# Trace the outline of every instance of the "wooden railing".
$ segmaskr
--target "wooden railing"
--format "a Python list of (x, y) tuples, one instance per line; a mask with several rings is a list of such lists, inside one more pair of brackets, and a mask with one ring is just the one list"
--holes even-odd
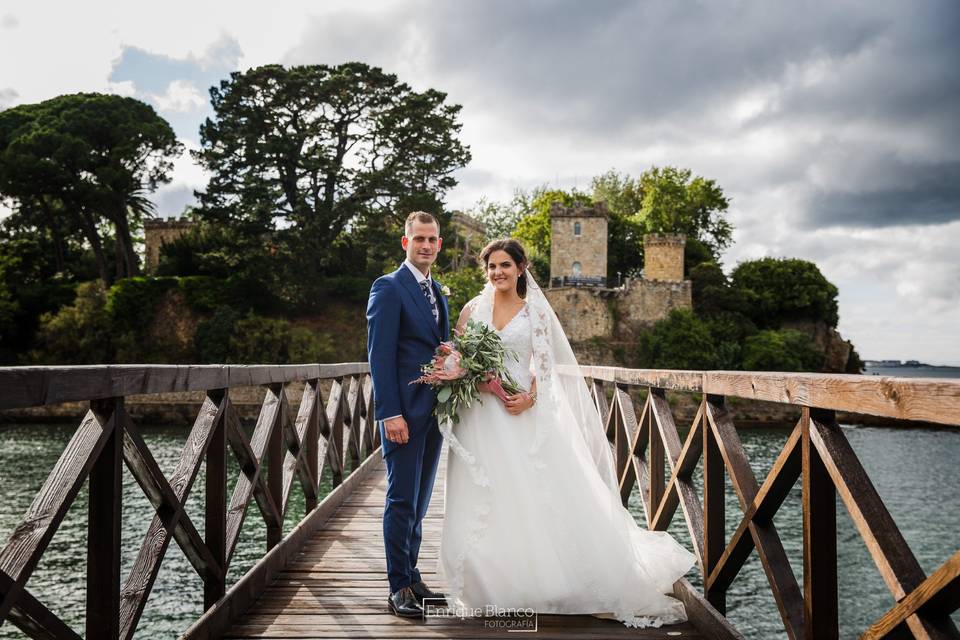
[[(319, 483), (324, 464), (329, 465), (333, 486), (342, 488), (380, 445), (372, 416), (372, 391), (366, 363), (338, 365), (242, 366), (151, 366), (21, 367), (0, 369), (0, 409), (40, 406), (70, 401), (89, 402), (89, 410), (0, 555), (0, 620), (11, 622), (32, 638), (77, 639), (81, 637), (28, 590), (26, 584), (85, 481), (89, 481), (86, 583), (86, 638), (130, 639), (136, 630), (171, 539), (175, 540), (204, 584), (204, 607), (221, 629), (230, 612), (215, 617), (213, 607), (223, 608), (227, 574), (251, 499), (256, 503), (267, 529), (267, 555), (231, 591), (242, 591), (232, 604), (242, 607), (258, 591), (245, 585), (267, 582), (290, 555), (279, 547), (293, 483), (301, 485), (306, 502), (306, 516), (287, 538), (303, 539), (335, 507), (339, 493), (336, 488), (323, 502), (328, 508), (318, 510)], [(126, 395), (203, 390), (206, 394), (173, 474), (166, 478), (125, 407)], [(122, 468), (125, 464), (156, 510), (130, 572), (121, 583)], [(230, 396), (230, 388), (264, 385), (265, 395), (252, 436), (248, 440)], [(206, 466), (203, 537), (183, 508), (203, 462)], [(228, 448), (239, 462), (240, 473), (231, 496), (227, 495)], [(289, 403), (284, 386), (296, 380), (305, 383), (300, 403), (295, 409)], [(326, 403), (320, 391), (329, 384)], [(205, 626), (194, 634), (204, 636)]]
[[(960, 422), (960, 380), (928, 380), (846, 375), (635, 370), (605, 367), (581, 367), (581, 373), (589, 379), (615, 453), (622, 497), (625, 503), (637, 482), (649, 529), (665, 530), (680, 507), (702, 573), (705, 599), (720, 613), (726, 612), (726, 593), (751, 553), (756, 549), (789, 639), (827, 640), (838, 637), (837, 536), (836, 499), (839, 495), (891, 594), (892, 608), (863, 632), (861, 638), (907, 637), (940, 639), (960, 637), (949, 615), (960, 607), (960, 550), (930, 575), (926, 576), (838, 425), (835, 412), (846, 411), (901, 420), (956, 425)], [(759, 481), (752, 470), (725, 399), (733, 397), (789, 404), (800, 408), (800, 417), (766, 477)], [(798, 583), (772, 519), (799, 478), (802, 486), (803, 538), (803, 585)], [(667, 391), (692, 392), (703, 396), (686, 438), (681, 441), (667, 398)], [(743, 516), (730, 540), (725, 537), (725, 476), (729, 477)], [(693, 483), (693, 472), (702, 458), (703, 498), (702, 505)], [(944, 487), (943, 493), (929, 498), (956, 500), (960, 487)], [(646, 390), (643, 406), (636, 413), (632, 391)]]
[[(257, 596), (374, 466), (380, 439), (372, 418), (372, 391), (366, 363), (298, 366), (129, 366), (0, 368), (0, 409), (48, 405), (70, 401), (89, 401), (90, 409), (0, 555), (0, 619), (12, 622), (32, 638), (60, 639), (81, 637), (28, 591), (28, 580), (84, 482), (89, 481), (86, 638), (132, 638), (172, 538), (180, 546), (204, 585), (204, 615), (186, 631), (185, 638), (217, 638)], [(960, 382), (839, 375), (641, 370), (583, 366), (614, 451), (624, 502), (638, 483), (649, 529), (665, 530), (680, 508), (702, 573), (705, 597), (695, 601), (686, 580), (680, 592), (697, 627), (720, 639), (740, 637), (723, 621), (727, 590), (753, 550), (757, 552), (789, 638), (826, 639), (838, 637), (836, 496), (843, 502), (890, 591), (893, 605), (861, 637), (958, 638), (949, 614), (960, 606), (960, 551), (926, 577), (837, 423), (836, 412), (845, 411), (902, 420), (955, 425), (960, 421)], [(125, 396), (180, 391), (204, 391), (205, 397), (173, 475), (166, 478), (124, 406)], [(767, 476), (760, 482), (753, 472), (725, 400), (732, 397), (796, 405), (801, 415)], [(121, 583), (120, 565), (121, 473), (125, 463), (156, 510), (131, 571)], [(268, 530), (266, 555), (227, 592), (226, 577), (250, 501), (255, 502)], [(804, 571), (802, 587), (793, 572), (772, 518), (798, 479), (802, 485)], [(267, 388), (252, 437), (245, 437), (229, 389), (259, 385)], [(685, 440), (681, 439), (667, 399), (668, 391), (700, 394), (698, 409)], [(206, 466), (203, 537), (183, 508), (203, 462)], [(303, 487), (307, 514), (285, 538), (282, 530), (294, 482)], [(725, 537), (725, 479), (728, 475), (744, 514), (730, 540)], [(227, 496), (227, 452), (232, 450), (241, 470), (232, 496)], [(335, 489), (320, 502), (319, 481), (325, 463), (329, 465)], [(293, 381), (304, 381), (303, 397), (294, 411), (284, 387)], [(693, 485), (693, 472), (703, 460), (703, 502)], [(957, 487), (947, 487), (943, 496), (956, 496)], [(646, 393), (639, 413), (633, 402)], [(331, 385), (325, 403), (321, 389)]]

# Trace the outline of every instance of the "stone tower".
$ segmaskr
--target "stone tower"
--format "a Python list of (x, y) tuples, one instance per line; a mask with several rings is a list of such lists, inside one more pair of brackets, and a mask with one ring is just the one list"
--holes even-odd
[(684, 258), (685, 238), (684, 234), (648, 234), (643, 237), (644, 247), (644, 268), (643, 275), (644, 279), (674, 282), (682, 282), (684, 278)]
[(567, 207), (554, 203), (550, 209), (551, 231), (551, 285), (556, 286), (564, 284), (588, 284), (602, 286), (606, 284), (607, 263), (608, 220), (609, 216), (605, 203), (599, 202), (592, 205), (578, 205)]
[(145, 263), (145, 273), (154, 274), (158, 266), (161, 246), (182, 236), (188, 231), (195, 226), (195, 222), (186, 218), (179, 218), (161, 219), (144, 219)]

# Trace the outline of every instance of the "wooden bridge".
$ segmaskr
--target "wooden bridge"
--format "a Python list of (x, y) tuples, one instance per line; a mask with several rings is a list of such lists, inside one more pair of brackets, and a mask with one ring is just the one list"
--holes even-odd
[[(385, 612), (386, 584), (380, 524), (385, 486), (366, 363), (298, 366), (154, 366), (24, 367), (0, 369), (0, 409), (41, 406), (70, 401), (89, 401), (89, 410), (0, 555), (0, 617), (32, 638), (73, 639), (82, 637), (30, 592), (28, 581), (84, 482), (89, 484), (85, 638), (131, 639), (136, 631), (171, 540), (181, 548), (203, 584), (205, 613), (184, 632), (182, 638), (316, 638), (499, 637), (510, 632), (480, 619), (433, 615), (424, 620), (400, 620)], [(885, 378), (843, 375), (637, 370), (603, 367), (582, 367), (606, 426), (625, 502), (638, 484), (648, 528), (662, 531), (678, 516), (689, 531), (704, 586), (701, 593), (681, 578), (673, 593), (687, 605), (688, 624), (640, 631), (588, 616), (539, 616), (536, 633), (547, 637), (742, 638), (724, 617), (727, 590), (755, 549), (789, 638), (826, 639), (839, 637), (836, 498), (844, 504), (890, 593), (890, 609), (860, 637), (960, 638), (949, 614), (960, 607), (960, 550), (928, 576), (922, 570), (837, 423), (836, 412), (853, 412), (899, 420), (955, 425), (960, 421), (960, 381)], [(165, 476), (124, 405), (127, 396), (202, 390), (206, 395), (173, 475)], [(738, 435), (726, 398), (743, 398), (795, 405), (801, 416), (765, 478), (756, 477)], [(125, 465), (156, 510), (129, 574), (121, 576), (122, 471)], [(255, 504), (267, 527), (267, 550), (259, 562), (228, 589), (226, 577), (249, 505)], [(802, 483), (803, 579), (798, 583), (772, 518), (796, 482)], [(230, 400), (230, 388), (265, 386), (265, 397), (252, 435), (248, 437)], [(436, 562), (443, 484), (440, 478), (427, 520), (421, 566), (427, 576)], [(682, 441), (667, 399), (674, 393), (695, 394), (699, 409)], [(183, 508), (203, 464), (205, 488), (203, 536)], [(284, 537), (283, 526), (295, 482), (303, 488), (307, 515)], [(731, 538), (726, 538), (725, 478), (730, 480), (743, 514)], [(228, 450), (241, 468), (233, 492), (228, 497)], [(306, 383), (298, 406), (292, 407), (285, 388), (292, 382)], [(319, 478), (326, 465), (335, 485), (329, 495), (320, 496)], [(703, 461), (702, 501), (693, 482), (693, 471)]]

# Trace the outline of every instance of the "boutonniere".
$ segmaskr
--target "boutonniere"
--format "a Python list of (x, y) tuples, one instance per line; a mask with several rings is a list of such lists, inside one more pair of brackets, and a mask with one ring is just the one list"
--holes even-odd
[(446, 285), (442, 283), (438, 283), (440, 287), (441, 293), (446, 297), (447, 297), (451, 296), (451, 292), (450, 288)]

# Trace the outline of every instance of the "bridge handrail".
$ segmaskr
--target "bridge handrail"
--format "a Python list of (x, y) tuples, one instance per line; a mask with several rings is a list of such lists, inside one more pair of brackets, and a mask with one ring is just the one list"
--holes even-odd
[[(256, 595), (303, 541), (324, 522), (359, 476), (368, 472), (380, 442), (372, 415), (372, 387), (366, 362), (316, 365), (128, 365), (0, 368), (0, 408), (19, 408), (89, 400), (90, 408), (27, 513), (0, 554), (0, 620), (9, 620), (34, 638), (80, 638), (26, 589), (26, 583), (84, 482), (89, 478), (87, 593), (87, 637), (132, 638), (171, 538), (177, 541), (203, 582), (205, 615), (191, 628), (190, 637), (214, 637)], [(960, 601), (960, 550), (928, 577), (924, 573), (836, 422), (836, 411), (953, 425), (960, 421), (960, 380), (769, 372), (681, 371), (582, 366), (577, 373), (587, 378), (614, 452), (624, 503), (638, 483), (649, 529), (665, 530), (680, 507), (703, 575), (705, 599), (723, 613), (727, 590), (753, 549), (757, 549), (789, 638), (837, 638), (838, 624), (835, 499), (840, 496), (893, 596), (892, 608), (862, 636), (875, 639), (908, 630), (918, 637), (958, 637), (949, 615)], [(202, 390), (206, 395), (172, 478), (167, 479), (123, 406), (125, 396)], [(726, 397), (786, 403), (800, 408), (800, 417), (766, 478), (758, 482), (741, 444)], [(120, 588), (121, 470), (125, 463), (157, 511), (132, 570)], [(255, 503), (267, 525), (267, 555), (226, 594), (226, 573), (249, 503)], [(803, 486), (804, 568), (801, 591), (773, 523), (774, 514), (799, 478)], [(247, 438), (230, 398), (230, 388), (264, 385), (265, 396), (253, 435)], [(687, 392), (701, 394), (697, 414), (682, 442), (666, 393)], [(183, 507), (203, 461), (206, 465), (205, 534), (201, 537)], [(307, 505), (303, 521), (284, 539), (281, 534), (293, 482), (302, 484)], [(744, 515), (730, 541), (725, 538), (724, 477), (729, 477)], [(226, 493), (228, 447), (240, 463), (241, 473), (231, 498)], [(325, 463), (330, 467), (335, 490), (318, 506), (319, 480)], [(293, 409), (284, 388), (290, 382), (304, 382), (300, 405)], [(702, 457), (704, 466), (702, 504), (691, 479)], [(324, 404), (321, 382), (331, 386)]]
[[(30, 637), (79, 640), (81, 636), (27, 590), (27, 582), (84, 483), (89, 480), (86, 585), (86, 637), (131, 639), (135, 632), (172, 538), (177, 542), (204, 584), (204, 609), (210, 612), (225, 600), (227, 574), (249, 504), (254, 501), (267, 525), (267, 554), (231, 590), (244, 586), (249, 601), (251, 582), (269, 581), (289, 558), (290, 539), (299, 544), (329, 516), (360, 476), (370, 471), (370, 462), (380, 443), (372, 412), (372, 387), (367, 363), (307, 365), (128, 365), (0, 368), (0, 409), (31, 407), (70, 401), (90, 401), (89, 409), (22, 520), (0, 553), (0, 620), (12, 622)], [(172, 476), (166, 477), (125, 408), (125, 396), (203, 390), (205, 397)], [(121, 586), (122, 467), (127, 466), (156, 511), (130, 572)], [(246, 435), (229, 394), (231, 387), (265, 386), (265, 395), (252, 437)], [(206, 466), (203, 537), (183, 507), (203, 462)], [(294, 482), (301, 484), (306, 503), (305, 516), (285, 539), (283, 527)], [(231, 496), (227, 492), (227, 448), (239, 461), (240, 472)], [(292, 408), (284, 388), (290, 382), (304, 382), (300, 405)], [(319, 485), (325, 463), (330, 469), (334, 490), (320, 502)], [(321, 396), (329, 383), (327, 402)]]
[[(649, 530), (667, 530), (679, 506), (693, 544), (703, 579), (705, 599), (721, 614), (726, 611), (726, 593), (752, 551), (756, 549), (789, 638), (838, 638), (837, 539), (836, 498), (844, 504), (892, 596), (890, 609), (861, 634), (861, 638), (913, 636), (920, 638), (959, 638), (960, 634), (949, 615), (960, 607), (960, 550), (927, 577), (837, 423), (837, 410), (896, 419), (955, 425), (960, 424), (960, 380), (900, 378), (854, 375), (760, 372), (639, 370), (614, 367), (582, 366), (578, 373), (587, 377), (614, 453), (624, 505), (637, 484)], [(785, 403), (799, 408), (800, 417), (766, 477), (758, 482), (738, 434), (727, 398), (741, 398)], [(803, 538), (803, 585), (798, 584), (772, 519), (798, 479), (802, 484)], [(700, 393), (699, 407), (685, 439), (681, 440), (666, 392)], [(729, 477), (743, 515), (731, 539), (726, 538), (725, 477)], [(693, 473), (702, 458), (702, 504), (693, 482)], [(634, 400), (644, 403), (638, 414)]]

